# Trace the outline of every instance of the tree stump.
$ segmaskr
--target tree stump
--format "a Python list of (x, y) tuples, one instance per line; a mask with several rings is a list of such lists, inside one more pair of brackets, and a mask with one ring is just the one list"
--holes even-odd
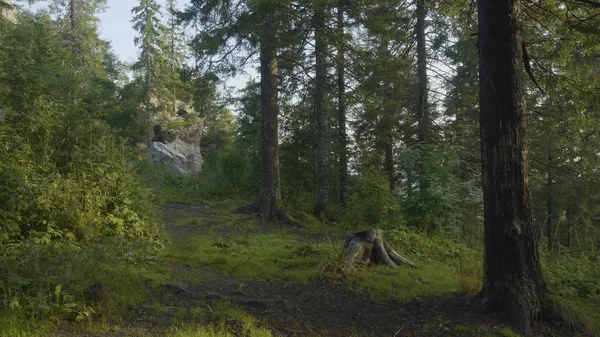
[(383, 231), (378, 228), (369, 230), (347, 234), (344, 243), (345, 254), (344, 265), (344, 270), (348, 272), (370, 264), (380, 264), (385, 265), (391, 268), (397, 268), (398, 265), (406, 265), (415, 269), (416, 264), (394, 251), (385, 240), (383, 235)]

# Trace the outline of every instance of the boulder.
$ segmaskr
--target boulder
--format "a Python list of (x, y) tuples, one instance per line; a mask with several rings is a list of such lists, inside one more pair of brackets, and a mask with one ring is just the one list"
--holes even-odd
[(184, 175), (189, 175), (193, 173), (201, 171), (203, 162), (199, 145), (202, 133), (202, 120), (196, 118), (192, 119), (174, 118), (170, 118), (168, 121), (154, 127), (155, 135), (152, 143), (148, 150), (149, 158), (152, 163), (162, 165), (174, 172)]
[(13, 23), (17, 23), (16, 12), (15, 8), (13, 4), (13, 0), (4, 0), (0, 2), (4, 2), (4, 6), (0, 6), (0, 18), (3, 18)]

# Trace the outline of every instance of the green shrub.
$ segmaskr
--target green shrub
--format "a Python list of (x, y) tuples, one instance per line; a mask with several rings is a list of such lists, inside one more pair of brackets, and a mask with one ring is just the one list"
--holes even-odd
[(399, 221), (399, 212), (398, 203), (390, 192), (389, 183), (385, 176), (373, 170), (367, 170), (358, 176), (351, 189), (350, 201), (349, 206), (342, 218), (342, 222), (350, 226), (385, 227), (394, 224)]
[(160, 192), (161, 201), (166, 202), (200, 203), (210, 201), (221, 201), (230, 199), (243, 200), (255, 198), (258, 194), (258, 186), (259, 178), (256, 159), (235, 147), (220, 151), (212, 146), (204, 151), (203, 156), (204, 162), (201, 172), (188, 176), (182, 176), (159, 167), (145, 166), (140, 167), (141, 174), (145, 176), (149, 185)]
[(144, 263), (161, 248), (159, 227), (152, 210), (150, 191), (143, 186), (130, 163), (135, 160), (134, 152), (121, 141), (117, 141), (102, 121), (64, 114), (60, 110), (50, 111), (30, 111), (28, 115), (8, 113), (5, 121), (0, 122), (0, 157), (9, 159), (0, 162), (0, 297), (0, 307), (11, 310), (3, 315), (25, 313), (37, 319), (60, 318), (80, 319), (89, 316), (92, 311), (84, 301), (85, 285), (105, 279), (110, 273), (120, 273), (125, 267), (117, 262)]
[(600, 304), (600, 262), (597, 257), (591, 257), (584, 255), (577, 257), (573, 257), (565, 254), (557, 257), (553, 260), (547, 261), (545, 271), (545, 278), (551, 291), (557, 296), (565, 300), (569, 300), (575, 298), (585, 299), (587, 303), (595, 303)]

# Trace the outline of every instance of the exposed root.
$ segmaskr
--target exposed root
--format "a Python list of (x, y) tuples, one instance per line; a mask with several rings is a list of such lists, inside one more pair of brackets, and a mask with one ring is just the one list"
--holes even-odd
[[(268, 222), (268, 218), (269, 210), (265, 209), (266, 210), (261, 209), (260, 201), (256, 201), (256, 202), (243, 206), (239, 208), (234, 211), (235, 214), (245, 214), (247, 215), (252, 214), (256, 214), (261, 220), (264, 223)], [(271, 212), (275, 215), (275, 220), (281, 223), (297, 227), (303, 227), (301, 223), (294, 220), (280, 207), (275, 207), (277, 208)]]
[(554, 322), (576, 333), (585, 334), (585, 336), (599, 336), (594, 330), (593, 324), (588, 319), (575, 309), (563, 303), (552, 300), (548, 300), (548, 301), (542, 310), (542, 318), (547, 321)]
[(535, 305), (526, 303), (524, 298), (515, 295), (507, 294), (501, 297), (497, 292), (487, 290), (482, 292), (479, 296), (482, 309), (487, 313), (502, 311), (506, 312), (509, 320), (514, 329), (525, 336), (532, 336), (533, 333), (532, 328), (536, 321), (542, 321), (558, 325), (582, 336), (597, 336), (591, 323), (582, 315), (576, 310), (568, 306), (544, 296)]
[(285, 223), (283, 224), (291, 225), (297, 227), (303, 227), (301, 223), (292, 219), (283, 209), (279, 208), (278, 207), (277, 213), (278, 221)]
[(333, 211), (328, 207), (319, 207), (315, 206), (313, 210), (313, 216), (320, 222), (322, 222), (337, 223), (338, 221), (337, 217), (335, 216)]
[(234, 211), (235, 214), (244, 214), (248, 215), (250, 214), (257, 213), (259, 209), (259, 203), (257, 200), (256, 202), (240, 207), (235, 210)]

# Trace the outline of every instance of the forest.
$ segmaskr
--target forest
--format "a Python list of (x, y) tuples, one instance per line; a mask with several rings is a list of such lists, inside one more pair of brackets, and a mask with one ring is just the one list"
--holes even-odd
[[(100, 15), (118, 0), (0, 0), (0, 337), (73, 336), (190, 337), (367, 336), (600, 336), (600, 193), (600, 82), (600, 0), (186, 0), (134, 0), (128, 17), (136, 35), (137, 60), (122, 60), (109, 41), (101, 38)], [(242, 80), (245, 85), (239, 90), (230, 84)]]

